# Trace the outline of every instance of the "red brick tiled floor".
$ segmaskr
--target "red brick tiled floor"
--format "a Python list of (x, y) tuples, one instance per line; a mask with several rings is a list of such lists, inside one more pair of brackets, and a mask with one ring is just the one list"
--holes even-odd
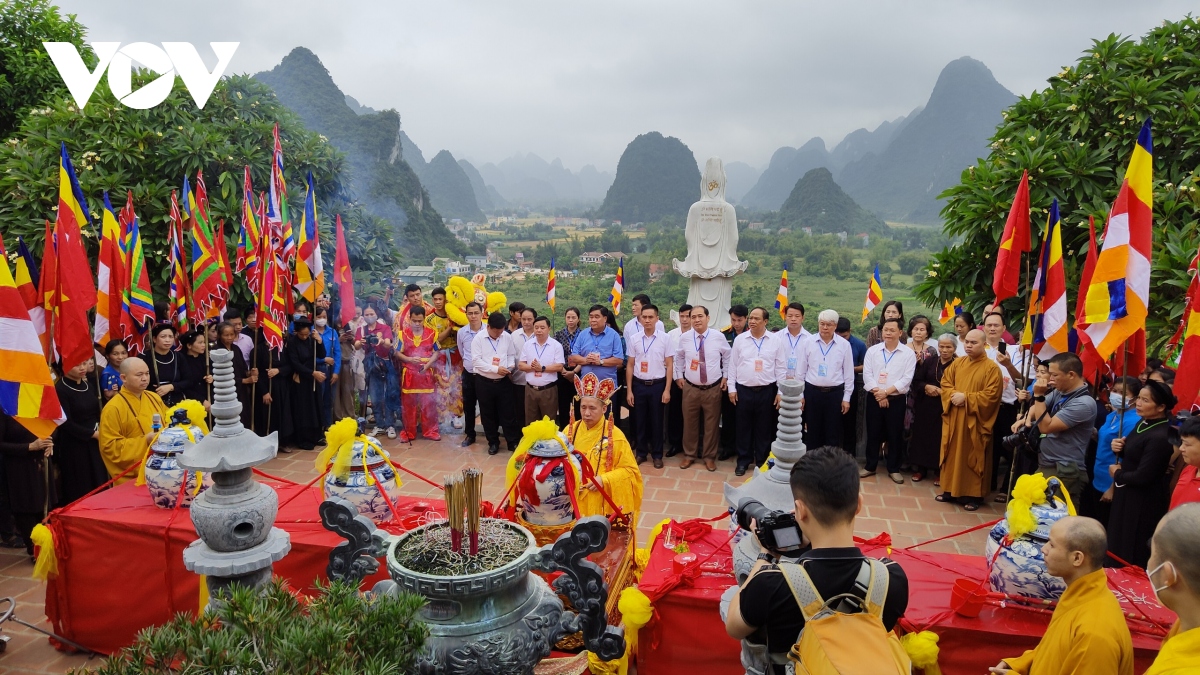
[[(976, 513), (969, 513), (956, 506), (934, 501), (936, 491), (931, 482), (895, 484), (884, 474), (863, 481), (864, 508), (857, 522), (857, 533), (868, 538), (885, 531), (891, 533), (895, 547), (900, 547), (948, 535), (1002, 516), (1003, 507), (990, 503)], [(724, 481), (742, 481), (734, 475), (733, 461), (719, 462), (717, 472), (707, 472), (700, 463), (686, 470), (678, 468), (678, 458), (669, 458), (664, 469), (654, 469), (649, 462), (642, 465), (645, 482), (643, 508), (638, 525), (639, 543), (643, 542), (652, 527), (665, 517), (687, 518), (716, 516), (725, 509), (722, 491)], [(472, 465), (485, 470), (485, 499), (496, 501), (502, 498), (507, 452), (488, 457), (484, 441), (465, 449), (457, 447), (461, 437), (448, 436), (441, 442), (418, 440), (410, 445), (382, 439), (386, 448), (405, 467), (437, 482), (446, 474)], [(10, 621), (0, 626), (0, 632), (12, 637), (7, 649), (0, 657), (0, 673), (63, 673), (70, 668), (91, 665), (84, 657), (64, 655), (54, 650), (43, 635)], [(19, 618), (49, 628), (44, 616), (44, 586), (29, 577), (33, 567), (22, 551), (0, 549), (0, 597), (15, 596)], [(263, 468), (267, 473), (305, 483), (317, 475), (313, 464), (316, 452), (282, 454)], [(960, 537), (923, 546), (922, 550), (982, 555), (987, 530), (980, 530)], [(401, 492), (415, 496), (435, 496), (440, 490), (406, 474)]]

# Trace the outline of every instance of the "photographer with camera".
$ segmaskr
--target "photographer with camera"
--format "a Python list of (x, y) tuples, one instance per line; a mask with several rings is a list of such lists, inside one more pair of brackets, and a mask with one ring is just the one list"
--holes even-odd
[[(825, 637), (832, 629), (849, 638), (843, 644), (854, 644), (854, 654), (838, 653), (837, 658), (865, 665), (880, 673), (909, 672), (894, 650), (890, 633), (908, 605), (908, 581), (901, 567), (891, 562), (866, 558), (853, 541), (855, 517), (862, 507), (857, 460), (835, 447), (824, 447), (809, 451), (794, 465), (789, 478), (795, 505), (794, 524), (789, 514), (767, 511), (761, 504), (748, 500), (739, 506), (738, 518), (754, 530), (764, 548), (746, 580), (733, 595), (725, 623), (729, 636), (765, 646), (771, 661), (770, 674), (783, 675), (790, 654), (811, 670), (827, 662), (831, 655), (824, 653)], [(795, 562), (778, 562), (781, 554), (802, 550)], [(802, 608), (798, 594), (810, 599)]]
[[(1081, 504), (1087, 480), (1086, 455), (1097, 417), (1097, 404), (1090, 394), (1080, 358), (1072, 353), (1060, 353), (1049, 359), (1049, 382), (1035, 382), (1033, 404), (1026, 419), (1013, 425), (1013, 435), (1004, 440), (1007, 445), (1019, 448), (1028, 446), (1034, 433), (1043, 434), (1036, 444), (1039, 471), (1046, 477), (1057, 476), (1075, 504)], [(1026, 442), (1014, 438), (1019, 432)]]
[(395, 379), (391, 356), (393, 351), (394, 334), (386, 322), (380, 321), (375, 307), (368, 305), (363, 310), (364, 325), (355, 332), (354, 349), (364, 349), (364, 368), (366, 375), (369, 397), (376, 422), (372, 435), (377, 436), (385, 430), (389, 438), (396, 438), (395, 421), (393, 412), (387, 401), (388, 388)]

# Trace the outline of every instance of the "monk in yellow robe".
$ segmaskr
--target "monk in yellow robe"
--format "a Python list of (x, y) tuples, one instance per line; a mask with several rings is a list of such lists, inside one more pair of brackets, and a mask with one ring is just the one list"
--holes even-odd
[[(580, 400), (581, 419), (564, 431), (575, 449), (587, 459), (604, 491), (636, 527), (644, 490), (644, 482), (631, 447), (622, 431), (614, 426), (610, 427), (605, 417), (606, 403), (592, 396), (583, 396)], [(578, 488), (577, 500), (581, 517), (598, 515), (609, 516), (615, 512), (593, 482), (584, 481)]]
[(1157, 657), (1145, 675), (1183, 675), (1200, 673), (1200, 535), (1200, 502), (1176, 507), (1161, 519), (1151, 540), (1151, 554), (1148, 565), (1148, 578), (1161, 604), (1177, 614), (1178, 620), (1165, 640)]
[(1033, 675), (1134, 675), (1134, 658), (1131, 636), (1120, 604), (1108, 586), (1103, 564), (1107, 547), (1107, 537), (1103, 526), (1095, 519), (1071, 516), (1060, 520), (1051, 527), (1048, 541), (1042, 548), (1047, 572), (1064, 580), (1068, 586), (1058, 603), (1045, 633), (1037, 646), (1018, 657), (1006, 658), (989, 671), (994, 674)]
[(1003, 381), (999, 366), (987, 357), (983, 331), (972, 330), (963, 338), (967, 356), (958, 358), (946, 370), (941, 381), (943, 413), (940, 457), (942, 494), (937, 497), (938, 502), (961, 500), (965, 510), (976, 511), (990, 486), (990, 475), (993, 426), (1000, 406)]
[[(143, 460), (154, 436), (152, 415), (160, 414), (163, 426), (167, 425), (167, 407), (159, 396), (154, 391), (147, 391), (150, 381), (149, 369), (144, 360), (130, 358), (122, 362), (120, 372), (123, 384), (120, 390), (102, 410), (99, 431), (100, 453), (110, 476), (115, 477)], [(136, 471), (130, 471), (116, 482), (119, 484), (136, 477)]]

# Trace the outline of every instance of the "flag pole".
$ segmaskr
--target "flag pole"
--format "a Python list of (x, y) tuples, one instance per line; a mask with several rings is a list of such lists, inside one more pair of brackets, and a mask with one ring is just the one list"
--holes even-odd
[[(255, 376), (252, 386), (252, 393), (250, 401), (251, 405), (250, 426), (252, 432), (255, 432), (255, 422), (256, 416), (254, 413), (254, 406), (257, 405), (257, 397), (256, 393), (257, 383), (257, 376)], [(253, 370), (257, 370), (257, 365), (259, 345), (259, 338), (261, 335), (261, 329), (256, 326), (255, 330), (254, 347), (252, 351), (254, 356), (253, 363), (254, 367)], [(256, 324), (257, 322), (257, 313), (256, 315)]]
[[(1029, 355), (1022, 355), (1022, 387), (1027, 386), (1029, 375), (1030, 357), (1033, 355), (1032, 342), (1030, 346)], [(1029, 295), (1031, 283), (1029, 277), (1030, 259), (1026, 256), (1025, 260), (1022, 284), (1027, 298)], [(1025, 398), (1021, 400), (1018, 413), (1018, 418), (1022, 417), (1027, 411), (1029, 404), (1029, 398)]]

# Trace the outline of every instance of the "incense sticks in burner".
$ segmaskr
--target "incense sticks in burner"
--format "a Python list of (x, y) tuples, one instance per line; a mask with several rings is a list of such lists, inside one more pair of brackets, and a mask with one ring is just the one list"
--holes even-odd
[(463, 469), (462, 476), (462, 482), (466, 505), (466, 515), (467, 525), (466, 529), (469, 535), (469, 554), (473, 556), (478, 555), (480, 526), (480, 514), (482, 498), (482, 472), (476, 468)]
[(453, 474), (446, 477), (443, 483), (448, 522), (451, 533), (451, 551), (458, 553), (462, 551), (464, 532), (468, 535), (469, 540), (468, 547), (469, 555), (473, 556), (478, 555), (482, 496), (482, 471), (476, 468), (463, 469), (462, 474)]
[(462, 551), (462, 538), (464, 522), (465, 493), (462, 475), (450, 475), (444, 481), (444, 497), (447, 509), (448, 521), (451, 532), (451, 550), (457, 553)]

